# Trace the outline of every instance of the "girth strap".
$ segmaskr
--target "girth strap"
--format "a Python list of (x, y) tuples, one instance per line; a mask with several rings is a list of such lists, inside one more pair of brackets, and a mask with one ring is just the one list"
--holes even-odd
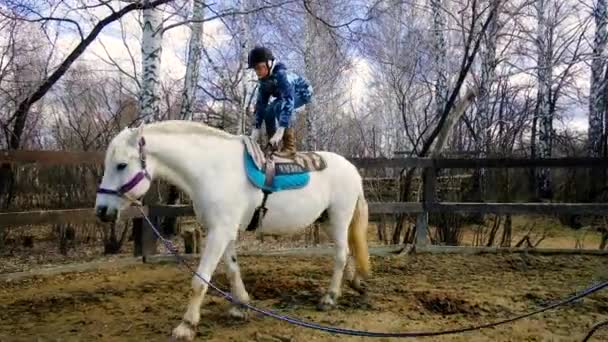
[(260, 206), (257, 207), (255, 211), (251, 221), (248, 226), (246, 230), (251, 231), (256, 229), (260, 226), (262, 221), (266, 214), (267, 210), (265, 206), (268, 196), (271, 192), (266, 190), (263, 190), (263, 200)]

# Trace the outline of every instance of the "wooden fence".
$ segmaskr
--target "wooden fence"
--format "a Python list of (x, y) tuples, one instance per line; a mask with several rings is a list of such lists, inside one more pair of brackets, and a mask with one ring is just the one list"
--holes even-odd
[[(351, 162), (363, 169), (382, 168), (406, 168), (415, 167), (423, 169), (423, 202), (369, 202), (370, 214), (394, 214), (405, 213), (417, 215), (416, 234), (416, 245), (421, 247), (428, 246), (428, 214), (436, 212), (458, 212), (508, 214), (577, 214), (608, 215), (608, 203), (479, 203), (441, 202), (437, 200), (437, 169), (514, 168), (546, 167), (551, 168), (608, 168), (608, 158), (568, 158), (534, 159), (501, 158), (479, 159), (460, 159), (448, 158), (440, 159), (418, 158), (350, 158)], [(33, 151), (0, 151), (0, 163), (23, 164), (33, 163), (49, 165), (103, 164), (103, 154), (99, 152)], [(8, 227), (49, 224), (96, 222), (92, 208), (80, 209), (56, 210), (0, 213), (0, 227)], [(148, 205), (143, 210), (149, 216), (152, 222), (159, 222), (160, 217), (171, 217), (190, 216), (194, 214), (191, 206)], [(136, 241), (145, 256), (154, 252), (156, 248), (151, 230), (146, 228), (141, 241)], [(141, 217), (141, 213), (135, 208), (131, 208), (123, 214), (122, 219), (131, 219)]]

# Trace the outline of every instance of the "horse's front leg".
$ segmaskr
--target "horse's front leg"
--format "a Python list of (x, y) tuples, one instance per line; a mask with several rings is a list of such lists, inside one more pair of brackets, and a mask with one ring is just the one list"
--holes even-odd
[(192, 287), (187, 310), (183, 317), (182, 321), (173, 331), (173, 338), (191, 341), (195, 336), (195, 329), (199, 322), (200, 318), (200, 307), (204, 299), (208, 286), (199, 276), (209, 282), (228, 243), (235, 238), (228, 235), (227, 230), (217, 229), (210, 228), (205, 247), (197, 272), (198, 275), (193, 276), (192, 283)]
[[(226, 269), (227, 275), (230, 281), (231, 287), (231, 292), (234, 298), (241, 303), (245, 304), (249, 303), (250, 299), (243, 283), (239, 267), (236, 256), (235, 239), (229, 242), (224, 254), (224, 262)], [(239, 318), (245, 318), (246, 316), (245, 311), (244, 313), (238, 304), (230, 308), (229, 314), (234, 317)]]

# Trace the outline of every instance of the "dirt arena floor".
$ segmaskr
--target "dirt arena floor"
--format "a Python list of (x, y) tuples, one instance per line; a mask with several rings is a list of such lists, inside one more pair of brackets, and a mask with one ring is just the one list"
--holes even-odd
[[(369, 295), (365, 298), (346, 288), (338, 307), (329, 312), (316, 311), (316, 303), (329, 282), (332, 265), (330, 257), (241, 257), (240, 262), (245, 284), (255, 305), (275, 310), (283, 314), (327, 325), (385, 332), (436, 330), (493, 321), (532, 310), (542, 305), (571, 294), (608, 277), (607, 257), (591, 256), (544, 256), (498, 255), (465, 256), (428, 255), (372, 257), (374, 274), (369, 283)], [(166, 341), (184, 313), (191, 276), (175, 264), (143, 264), (96, 272), (78, 273), (0, 283), (0, 341)], [(580, 341), (594, 323), (608, 319), (608, 288), (568, 306), (496, 328), (450, 336), (418, 339), (422, 341)], [(343, 337), (297, 327), (269, 318), (253, 314), (246, 321), (228, 318), (228, 303), (211, 290), (204, 303), (197, 341), (354, 341), (373, 340), (356, 337)], [(591, 341), (608, 341), (608, 329), (596, 333)], [(213, 278), (222, 288), (228, 288), (228, 282), (222, 273)], [(397, 341), (385, 338), (377, 341)]]

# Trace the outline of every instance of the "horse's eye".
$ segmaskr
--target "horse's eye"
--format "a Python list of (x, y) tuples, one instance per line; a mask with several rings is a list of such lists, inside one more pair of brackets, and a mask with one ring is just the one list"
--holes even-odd
[(116, 168), (118, 171), (122, 171), (123, 170), (127, 167), (127, 163), (121, 163), (117, 164)]

